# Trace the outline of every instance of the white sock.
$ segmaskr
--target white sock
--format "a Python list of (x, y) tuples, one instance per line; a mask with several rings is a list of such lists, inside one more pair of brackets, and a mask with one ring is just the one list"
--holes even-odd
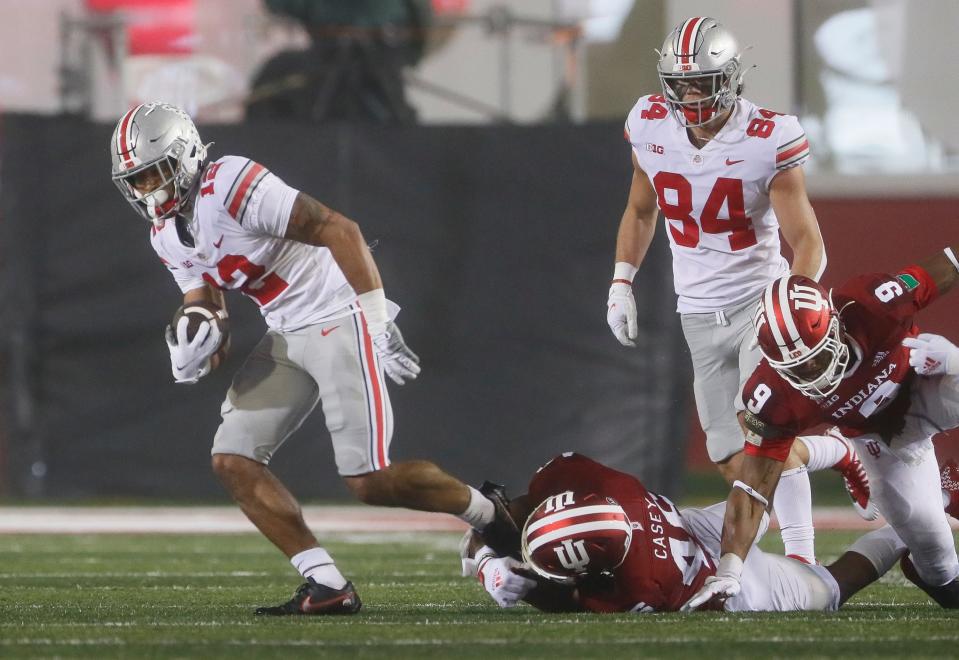
[(860, 537), (849, 547), (848, 551), (858, 553), (870, 561), (876, 569), (879, 576), (884, 575), (902, 556), (906, 550), (906, 546), (891, 527), (887, 525), (879, 529), (874, 530)]
[(290, 562), (299, 573), (305, 578), (330, 587), (334, 589), (340, 589), (345, 586), (347, 581), (336, 567), (330, 554), (323, 547), (315, 547), (301, 552), (291, 557)]
[(774, 498), (773, 507), (778, 520), (786, 554), (798, 556), (811, 563), (815, 563), (814, 534), (811, 506), (811, 489), (806, 465), (783, 471)]
[(495, 516), (495, 508), (492, 501), (485, 497), (476, 489), (471, 486), (467, 486), (470, 492), (470, 500), (466, 510), (457, 516), (475, 529), (481, 529), (494, 520)]
[(814, 472), (825, 469), (831, 468), (845, 458), (848, 449), (845, 443), (838, 438), (830, 435), (818, 435), (816, 436), (803, 436), (798, 438), (807, 448), (809, 455), (807, 466), (808, 472)]

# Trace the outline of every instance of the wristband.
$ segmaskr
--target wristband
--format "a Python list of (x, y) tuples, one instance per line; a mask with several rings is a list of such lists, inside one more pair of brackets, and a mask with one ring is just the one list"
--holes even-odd
[(743, 568), (743, 559), (731, 551), (722, 555), (718, 564), (716, 574), (717, 577), (740, 579)]
[(733, 488), (739, 488), (744, 491), (750, 496), (760, 502), (764, 507), (768, 507), (769, 504), (767, 499), (762, 495), (750, 486), (739, 480), (733, 482)]
[(951, 248), (952, 247), (946, 247), (943, 251), (945, 255), (956, 269), (959, 272), (959, 261)]
[(613, 281), (631, 284), (638, 270), (638, 268), (627, 262), (616, 262), (614, 268)]
[(370, 334), (375, 335), (382, 332), (389, 320), (385, 295), (383, 288), (378, 288), (358, 295), (357, 300), (366, 319), (367, 324), (370, 329)]

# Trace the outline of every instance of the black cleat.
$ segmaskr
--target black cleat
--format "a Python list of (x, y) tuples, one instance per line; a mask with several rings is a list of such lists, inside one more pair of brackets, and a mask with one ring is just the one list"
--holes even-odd
[(486, 544), (501, 556), (511, 556), (518, 557), (520, 550), (520, 531), (508, 510), (510, 502), (506, 494), (504, 486), (486, 480), (478, 491), (493, 503), (495, 512), (494, 520), (481, 530), (477, 530)]
[(905, 577), (921, 589), (943, 608), (948, 609), (959, 609), (959, 577), (941, 586), (931, 586), (920, 577), (911, 559), (906, 554), (900, 562), (900, 567)]
[(346, 583), (343, 588), (338, 590), (315, 582), (311, 578), (297, 589), (292, 598), (288, 602), (275, 606), (268, 606), (260, 607), (255, 610), (255, 615), (272, 616), (303, 615), (328, 615), (353, 614), (359, 611), (361, 607), (361, 601), (351, 581)]

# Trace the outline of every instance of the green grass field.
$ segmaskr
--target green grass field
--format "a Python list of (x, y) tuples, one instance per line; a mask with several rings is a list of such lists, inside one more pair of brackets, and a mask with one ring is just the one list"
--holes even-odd
[[(456, 533), (399, 534), (338, 534), (325, 542), (343, 571), (356, 582), (364, 603), (363, 611), (350, 618), (301, 617), (263, 620), (252, 615), (254, 606), (285, 601), (300, 580), (277, 551), (258, 535), (188, 535), (0, 536), (0, 657), (251, 658), (282, 657), (455, 657), (459, 658), (708, 657), (953, 657), (959, 653), (959, 616), (940, 609), (904, 579), (897, 569), (835, 614), (543, 615), (525, 606), (499, 611), (475, 582), (459, 577)], [(824, 562), (834, 557), (855, 537), (855, 533), (819, 532), (817, 546)], [(769, 534), (768, 549), (776, 549), (777, 534)]]

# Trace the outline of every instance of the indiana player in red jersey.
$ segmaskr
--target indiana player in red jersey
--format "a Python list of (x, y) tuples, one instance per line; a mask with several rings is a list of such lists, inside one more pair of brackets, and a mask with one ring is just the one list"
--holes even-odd
[[(640, 97), (626, 119), (625, 136), (631, 147), (633, 171), (628, 201), (619, 225), (613, 278), (607, 302), (607, 322), (621, 344), (634, 347), (638, 331), (633, 282), (651, 244), (661, 211), (672, 255), (674, 285), (678, 298), (677, 307), (693, 365), (696, 407), (710, 457), (729, 484), (738, 478), (744, 439), (733, 408), (746, 378), (761, 357), (751, 340), (751, 311), (766, 284), (790, 272), (818, 279), (827, 264), (816, 216), (806, 194), (803, 166), (811, 156), (808, 140), (796, 117), (759, 107), (742, 96), (746, 67), (741, 60), (742, 49), (730, 30), (711, 17), (691, 17), (677, 26), (663, 42), (657, 67), (662, 93)], [(841, 471), (858, 512), (868, 519), (874, 517), (869, 504), (869, 488), (850, 445), (836, 434), (805, 436), (787, 462), (775, 508), (787, 553), (815, 562), (809, 471), (831, 467)], [(794, 255), (790, 265), (781, 253), (781, 234)]]
[[(290, 601), (277, 606), (259, 608), (256, 614), (351, 614), (360, 609), (359, 597), (304, 522), (298, 502), (267, 467), (273, 455), (318, 404), (322, 404), (339, 474), (357, 498), (367, 503), (451, 513), (480, 528), (496, 525), (496, 501), (451, 477), (429, 461), (389, 462), (393, 417), (383, 372), (398, 384), (418, 376), (418, 359), (405, 343), (393, 319), (398, 308), (386, 300), (380, 275), (358, 224), (290, 186), (261, 165), (247, 158), (227, 155), (212, 161), (190, 117), (177, 107), (158, 102), (135, 106), (120, 119), (111, 138), (112, 180), (138, 214), (151, 223), (151, 244), (183, 293), (183, 303), (207, 301), (226, 311), (223, 290), (238, 290), (258, 304), (269, 330), (236, 374), (221, 409), (222, 422), (213, 439), (212, 468), (225, 487), (256, 527), (288, 557), (305, 581)], [(223, 341), (217, 326), (204, 321), (191, 339), (185, 315), (176, 328), (166, 329), (174, 381), (193, 384), (217, 366), (212, 359)]]
[(796, 435), (820, 423), (836, 424), (857, 446), (871, 481), (873, 496), (881, 513), (910, 550), (910, 577), (944, 607), (959, 607), (959, 561), (942, 503), (939, 473), (930, 438), (936, 433), (959, 426), (959, 379), (953, 377), (919, 378), (910, 367), (910, 348), (918, 334), (914, 314), (959, 282), (959, 265), (952, 247), (896, 274), (876, 273), (855, 277), (830, 293), (808, 278), (793, 276), (780, 278), (766, 288), (755, 315), (756, 333), (764, 358), (744, 386), (740, 417), (748, 435), (742, 472), (728, 497), (720, 566), (688, 606), (697, 607), (716, 597), (729, 597), (740, 590), (739, 574)]
[[(519, 547), (494, 549), (485, 545), (481, 534), (471, 532), (465, 540), (464, 573), (475, 575), (498, 604), (507, 608), (522, 599), (546, 611), (645, 612), (677, 611), (715, 572), (725, 503), (702, 509), (678, 509), (669, 499), (647, 490), (638, 479), (573, 453), (556, 457), (533, 476), (527, 493), (509, 504), (515, 520), (525, 521)], [(742, 592), (714, 608), (739, 611), (835, 610), (853, 594), (885, 573), (903, 555), (904, 547), (887, 526), (861, 537), (846, 554), (829, 567), (810, 565), (751, 547), (745, 566)]]

